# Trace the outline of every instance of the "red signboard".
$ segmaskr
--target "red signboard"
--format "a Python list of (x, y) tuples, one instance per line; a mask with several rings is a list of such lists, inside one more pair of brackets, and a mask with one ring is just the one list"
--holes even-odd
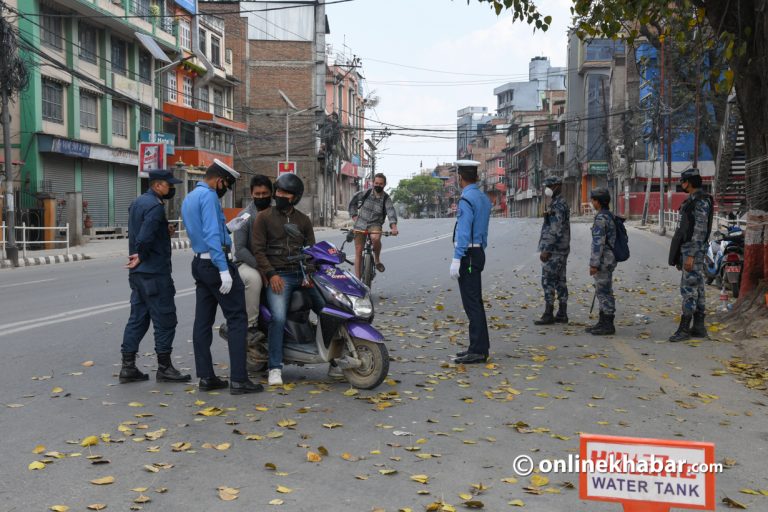
[(165, 168), (165, 143), (155, 143), (141, 142), (139, 145), (139, 176), (147, 179), (149, 170), (161, 169)]
[(296, 174), (296, 161), (282, 161), (278, 163), (278, 176), (289, 173)]

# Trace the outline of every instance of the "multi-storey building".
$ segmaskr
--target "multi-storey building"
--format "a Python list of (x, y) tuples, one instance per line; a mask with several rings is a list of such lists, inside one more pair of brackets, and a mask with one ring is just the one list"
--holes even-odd
[(529, 74), (528, 81), (510, 82), (494, 89), (494, 94), (497, 98), (497, 116), (506, 119), (511, 119), (515, 112), (541, 110), (546, 108), (543, 102), (545, 91), (564, 91), (566, 87), (565, 81), (566, 75), (565, 67), (552, 67), (547, 57), (533, 57), (529, 63)]
[(477, 107), (469, 106), (457, 111), (457, 159), (463, 159), (467, 157), (468, 153), (468, 147), (472, 140), (493, 117), (488, 112), (488, 107)]

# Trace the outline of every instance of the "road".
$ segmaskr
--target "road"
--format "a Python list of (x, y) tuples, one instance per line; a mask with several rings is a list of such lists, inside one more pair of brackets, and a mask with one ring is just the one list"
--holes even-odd
[[(107, 504), (109, 510), (259, 510), (312, 511), (422, 510), (436, 500), (461, 508), (470, 493), (490, 511), (510, 509), (509, 501), (522, 499), (524, 511), (618, 511), (616, 504), (579, 501), (577, 474), (552, 474), (531, 493), (529, 477), (515, 477), (510, 461), (520, 454), (538, 461), (578, 454), (579, 432), (716, 442), (716, 459), (730, 464), (717, 478), (717, 502), (727, 495), (754, 510), (768, 510), (768, 496), (742, 494), (741, 489), (768, 489), (765, 394), (746, 388), (725, 364), (737, 355), (737, 347), (725, 337), (698, 343), (671, 344), (664, 341), (674, 330), (679, 307), (678, 273), (665, 265), (668, 240), (631, 228), (632, 258), (616, 271), (617, 335), (601, 339), (584, 334), (593, 292), (587, 271), (589, 224), (574, 224), (569, 270), (571, 325), (541, 328), (531, 323), (542, 311), (537, 245), (539, 221), (532, 219), (493, 219), (483, 281), (491, 326), (492, 358), (487, 366), (459, 368), (449, 364), (451, 356), (466, 339), (466, 325), (455, 281), (449, 279), (451, 220), (402, 221), (400, 237), (386, 239), (383, 260), (388, 270), (374, 281), (377, 326), (386, 334), (392, 357), (390, 379), (374, 392), (350, 390), (349, 385), (325, 381), (325, 368), (286, 368), (286, 387), (248, 396), (198, 392), (194, 386), (148, 383), (118, 385), (119, 347), (128, 309), (127, 277), (118, 258), (0, 271), (0, 336), (3, 358), (0, 386), (1, 461), (0, 511), (41, 511), (58, 504), (84, 511), (90, 504)], [(178, 251), (173, 259), (179, 321), (174, 356), (178, 368), (192, 369), (191, 331), (194, 300), (189, 251)], [(139, 364), (145, 371), (155, 368), (151, 337), (143, 341)], [(222, 376), (228, 372), (225, 345), (216, 341), (214, 356)], [(106, 434), (111, 441), (86, 448), (76, 444), (87, 436)], [(218, 495), (219, 486), (239, 489), (238, 499), (225, 504)], [(195, 414), (208, 407), (219, 407), (224, 414), (211, 417)], [(93, 485), (90, 480), (114, 476), (112, 485)], [(28, 464), (45, 459), (45, 469), (29, 471)], [(307, 462), (307, 452), (322, 454), (321, 462)], [(650, 316), (650, 323), (636, 323), (636, 314)], [(412, 475), (426, 475), (426, 484), (411, 480)], [(713, 309), (717, 304), (716, 290), (710, 289)], [(327, 238), (341, 243), (338, 231)], [(142, 495), (152, 501), (134, 503)]]

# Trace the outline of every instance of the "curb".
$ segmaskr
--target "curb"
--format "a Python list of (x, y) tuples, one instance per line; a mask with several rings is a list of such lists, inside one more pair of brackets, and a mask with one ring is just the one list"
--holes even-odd
[[(90, 258), (84, 254), (71, 254), (67, 255), (57, 255), (38, 257), (19, 258), (19, 267), (23, 267), (62, 263), (76, 261), (82, 261)], [(0, 268), (12, 268), (11, 260), (0, 260)]]
[(185, 240), (175, 240), (171, 242), (171, 246), (172, 250), (176, 250), (187, 249), (191, 247), (191, 242), (187, 239)]

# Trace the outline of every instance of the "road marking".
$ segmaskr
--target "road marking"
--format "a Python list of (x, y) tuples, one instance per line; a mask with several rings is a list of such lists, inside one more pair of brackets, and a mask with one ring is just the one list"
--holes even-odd
[(59, 279), (57, 278), (49, 278), (51, 279), (46, 279), (31, 281), (24, 282), (11, 284), (0, 285), (0, 289), (5, 288), (15, 287), (41, 283), (55, 281)]
[(387, 248), (382, 250), (382, 253), (391, 252), (406, 249), (423, 245), (437, 241), (445, 239), (452, 236), (452, 233), (448, 233), (446, 234), (440, 235), (424, 240), (409, 243), (398, 246)]
[[(0, 337), (37, 328), (89, 317), (126, 308), (130, 306), (129, 300), (105, 304), (73, 310), (44, 317), (6, 324), (0, 325)], [(179, 298), (195, 294), (195, 287), (177, 291), (175, 298)]]

